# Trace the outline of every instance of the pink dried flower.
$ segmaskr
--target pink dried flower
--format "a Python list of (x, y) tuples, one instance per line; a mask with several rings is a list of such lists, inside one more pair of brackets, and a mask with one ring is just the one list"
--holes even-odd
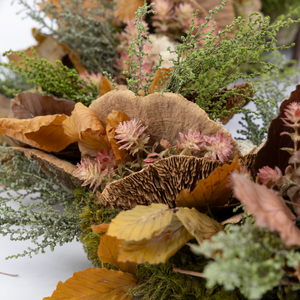
[[(294, 127), (295, 124), (298, 124), (298, 128), (300, 125), (298, 123), (300, 120), (300, 107), (299, 103), (293, 102), (289, 105), (288, 105), (284, 112), (286, 118), (282, 118), (282, 119), (286, 126), (293, 127)], [(294, 125), (291, 124), (286, 121), (289, 121), (293, 123)]]
[(189, 133), (186, 135), (180, 132), (179, 134), (180, 138), (180, 141), (177, 140), (177, 145), (176, 147), (178, 153), (180, 150), (195, 151), (200, 151), (204, 149), (204, 145), (205, 143), (201, 136), (200, 132), (194, 131), (191, 129), (187, 132)]
[(195, 11), (191, 4), (189, 3), (180, 3), (179, 6), (175, 7), (175, 13), (176, 21), (181, 25), (179, 26), (183, 29), (181, 30), (184, 31), (188, 30), (190, 25), (191, 25), (191, 21), (193, 17), (193, 14)]
[(281, 171), (276, 165), (275, 170), (267, 166), (266, 166), (261, 169), (259, 169), (258, 178), (257, 177), (258, 182), (263, 183), (261, 184), (267, 185), (270, 180), (272, 185), (277, 183), (277, 181), (281, 179), (283, 175)]
[(234, 186), (233, 181), (233, 177), (234, 175), (232, 174), (238, 174), (242, 175), (247, 178), (250, 179), (252, 178), (251, 173), (247, 168), (243, 166), (244, 167), (241, 167), (239, 171), (236, 169), (229, 174), (228, 179), (228, 185), (227, 183), (226, 187), (231, 188), (235, 187)]
[(218, 155), (219, 160), (223, 163), (227, 161), (228, 159), (227, 157), (232, 153), (231, 148), (233, 147), (231, 144), (232, 139), (231, 137), (223, 138), (223, 132), (218, 132), (216, 135), (211, 137), (205, 136), (204, 137), (205, 141), (210, 145), (205, 145), (205, 149), (209, 152), (203, 157), (211, 159), (214, 161), (216, 161)]
[(149, 138), (149, 136), (143, 133), (146, 129), (148, 127), (142, 126), (141, 120), (135, 119), (133, 119), (133, 120), (121, 122), (120, 123), (115, 131), (117, 134), (114, 138), (121, 140), (117, 143), (125, 143), (118, 149), (124, 149), (129, 150), (130, 148), (130, 154), (133, 155), (137, 152), (142, 149), (144, 149), (144, 145), (148, 142)]
[(158, 13), (150, 17), (154, 20), (152, 24), (155, 27), (157, 27), (157, 30), (160, 31), (164, 32), (168, 30), (169, 28), (169, 23), (173, 21), (174, 17), (173, 4), (168, 0), (157, 0), (153, 9), (153, 10), (157, 12)]
[(79, 75), (81, 79), (83, 79), (86, 83), (90, 84), (89, 80), (91, 80), (94, 85), (99, 86), (100, 82), (101, 82), (102, 76), (100, 73), (96, 74), (92, 72), (90, 73), (89, 73), (86, 71), (84, 72)]
[(162, 146), (165, 148), (169, 148), (170, 147), (170, 143), (166, 140), (165, 139), (161, 139), (160, 144)]
[(101, 165), (101, 171), (102, 171), (107, 168), (114, 168), (114, 167), (116, 163), (116, 158), (113, 150), (111, 146), (109, 152), (105, 151), (104, 149), (100, 149), (96, 155), (96, 162), (100, 163)]

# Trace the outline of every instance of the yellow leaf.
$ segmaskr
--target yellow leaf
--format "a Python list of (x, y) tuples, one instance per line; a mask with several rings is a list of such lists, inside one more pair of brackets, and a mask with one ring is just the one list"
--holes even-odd
[(92, 225), (91, 227), (96, 234), (99, 233), (105, 233), (108, 229), (110, 224), (101, 224), (97, 225)]
[(101, 96), (105, 94), (110, 91), (115, 90), (115, 89), (110, 80), (105, 76), (101, 76), (101, 80), (99, 86), (100, 91), (99, 96)]
[(77, 103), (72, 113), (71, 117), (68, 117), (63, 123), (63, 127), (66, 135), (68, 135), (73, 141), (77, 141), (90, 148), (98, 152), (100, 148), (104, 149), (108, 152), (110, 148), (110, 145), (104, 129), (101, 123), (95, 113), (87, 107), (86, 107), (81, 103)]
[(74, 273), (73, 276), (63, 283), (59, 282), (56, 289), (53, 293), (51, 297), (47, 297), (42, 300), (116, 300), (129, 300), (134, 296), (125, 294), (128, 290), (136, 286), (136, 279), (132, 274), (126, 273), (120, 271), (108, 270), (105, 268), (97, 269), (99, 268), (88, 268), (86, 270)]
[(190, 209), (185, 207), (186, 208), (181, 208), (180, 207), (176, 215), (185, 227), (189, 232), (191, 234), (195, 237), (200, 245), (204, 239), (208, 239), (219, 231), (223, 230), (223, 226), (219, 223), (213, 219), (202, 213), (201, 213), (194, 208)]
[(210, 174), (208, 178), (199, 181), (195, 189), (190, 193), (188, 189), (183, 190), (178, 196), (176, 200), (176, 207), (187, 207), (191, 208), (194, 207), (200, 211), (206, 211), (208, 207), (211, 208), (217, 206), (224, 206), (228, 201), (232, 189), (225, 186), (228, 184), (228, 176), (234, 169), (240, 170), (241, 166), (238, 161), (238, 157), (237, 155), (231, 165), (226, 164), (217, 168), (217, 169)]
[(143, 239), (149, 239), (156, 235), (160, 234), (170, 223), (172, 219), (173, 212), (167, 205), (163, 204), (153, 204), (149, 206), (145, 206), (137, 205), (133, 210), (122, 211), (116, 218), (112, 219), (111, 223), (108, 230), (107, 235), (114, 236), (120, 239), (130, 241), (139, 241)]
[(118, 147), (122, 146), (116, 142), (119, 142), (114, 138), (115, 136), (115, 131), (121, 121), (122, 123), (125, 121), (130, 121), (130, 119), (127, 115), (127, 114), (114, 110), (106, 117), (105, 122), (108, 124), (106, 128), (106, 134), (115, 154), (117, 160), (123, 162), (123, 160), (124, 156), (129, 152), (127, 151)]
[(144, 0), (120, 0), (117, 4), (115, 8), (114, 15), (115, 17), (120, 19), (122, 22), (126, 23), (135, 19), (135, 12), (137, 12), (138, 8), (143, 6), (144, 4)]
[(186, 229), (175, 214), (173, 214), (171, 223), (159, 234), (154, 236), (150, 239), (144, 239), (138, 242), (134, 241), (126, 241), (122, 240), (119, 253), (118, 260), (122, 262), (130, 261), (138, 263), (138, 264), (146, 262), (153, 264), (164, 263), (172, 256), (193, 237)]
[(15, 118), (8, 119), (4, 118), (0, 118), (0, 133), (12, 138), (48, 152), (58, 152), (64, 149), (70, 144), (74, 142), (72, 139), (65, 135), (62, 125), (63, 121), (68, 118), (66, 115), (62, 114), (39, 116), (29, 119), (13, 119)]
[(121, 271), (130, 273), (134, 275), (135, 275), (136, 269), (136, 263), (130, 262), (119, 262), (118, 259), (119, 252), (119, 248), (121, 241), (115, 237), (112, 237), (106, 234), (101, 237), (100, 244), (98, 250), (98, 255), (101, 261), (105, 263), (109, 263), (113, 264), (121, 270)]
[(157, 70), (153, 78), (153, 80), (148, 90), (150, 94), (155, 92), (155, 87), (157, 87), (157, 91), (159, 91), (162, 87), (159, 81), (160, 79), (163, 83), (163, 87), (165, 87), (165, 84), (169, 77), (168, 75), (170, 72), (170, 68), (164, 68)]

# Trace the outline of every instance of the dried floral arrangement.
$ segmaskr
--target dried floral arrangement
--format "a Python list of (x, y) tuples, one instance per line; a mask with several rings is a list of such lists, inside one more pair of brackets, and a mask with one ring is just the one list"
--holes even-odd
[[(43, 1), (36, 11), (21, 0), (31, 17), (51, 29), (52, 35), (44, 36), (41, 29), (33, 32), (40, 45), (24, 52), (9, 52), (10, 64), (1, 64), (6, 73), (3, 94), (11, 99), (11, 111), (6, 107), (0, 116), (0, 132), (6, 139), (0, 150), (0, 184), (5, 192), (16, 191), (16, 196), (0, 196), (0, 233), (14, 240), (30, 239), (36, 247), (8, 258), (43, 253), (48, 245), (52, 249), (76, 238), (82, 242), (88, 258), (96, 267), (77, 272), (64, 283), (60, 282), (51, 296), (44, 299), (180, 299), (298, 299), (300, 286), (299, 167), (300, 86), (279, 106), (283, 92), (273, 86), (280, 81), (287, 86), (297, 73), (294, 67), (284, 65), (277, 49), (288, 48), (276, 46), (276, 33), (280, 28), (300, 22), (289, 18), (299, 11), (297, 7), (272, 25), (268, 16), (250, 14), (248, 23), (240, 17), (234, 18), (232, 1), (183, 2), (160, 0), (155, 3), (123, 0), (116, 3), (109, 1)], [(258, 146), (266, 138), (264, 145), (245, 151), (223, 126), (234, 114), (243, 111), (245, 115), (242, 134)], [(263, 128), (257, 128), (251, 111), (240, 109), (251, 101), (255, 102), (263, 117)], [(44, 21), (45, 15), (58, 24), (57, 30)], [(21, 206), (14, 211), (7, 203), (12, 199)], [(265, 61), (261, 54), (273, 51), (271, 60)], [(224, 25), (222, 18), (232, 12), (232, 20)], [(32, 204), (22, 204), (22, 199), (31, 194)], [(257, 95), (258, 86), (255, 76), (259, 76), (262, 87)], [(227, 88), (238, 79), (243, 79), (244, 83)], [(64, 207), (62, 214), (55, 208), (56, 204)], [(44, 50), (52, 48), (46, 60)], [(169, 46), (169, 50), (160, 48), (160, 43)]]

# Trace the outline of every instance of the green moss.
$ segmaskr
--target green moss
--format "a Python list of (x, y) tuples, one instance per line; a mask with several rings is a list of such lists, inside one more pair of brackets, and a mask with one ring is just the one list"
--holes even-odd
[(97, 267), (116, 268), (112, 265), (108, 264), (104, 264), (99, 258), (97, 253), (101, 237), (104, 234), (97, 234), (92, 230), (91, 226), (100, 224), (104, 223), (105, 224), (110, 223), (112, 219), (118, 215), (120, 211), (119, 210), (109, 209), (98, 203), (97, 202), (98, 200), (95, 194), (93, 194), (90, 190), (80, 187), (75, 190), (75, 196), (77, 200), (75, 206), (83, 207), (80, 215), (81, 221), (80, 225), (82, 231), (79, 237), (80, 240), (83, 244), (88, 259)]

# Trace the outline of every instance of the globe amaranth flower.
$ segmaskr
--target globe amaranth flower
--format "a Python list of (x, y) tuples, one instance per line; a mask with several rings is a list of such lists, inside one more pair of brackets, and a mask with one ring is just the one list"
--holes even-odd
[(118, 143), (122, 143), (122, 146), (118, 149), (124, 149), (129, 150), (131, 155), (133, 155), (139, 151), (140, 150), (144, 149), (150, 137), (144, 133), (147, 127), (143, 126), (141, 120), (135, 119), (133, 119), (133, 120), (121, 122), (120, 123), (115, 131), (116, 135), (115, 134), (115, 138), (119, 140)]
[(101, 184), (105, 182), (111, 181), (115, 174), (114, 169), (115, 161), (116, 161), (114, 153), (111, 147), (108, 154), (103, 148), (97, 153), (94, 162), (89, 156), (80, 161), (82, 162), (77, 164), (76, 174), (80, 180), (84, 180), (82, 186), (90, 185), (89, 188), (91, 188), (95, 184), (93, 194)]
[(218, 156), (219, 160), (223, 163), (227, 161), (229, 159), (227, 158), (232, 152), (231, 150), (233, 146), (231, 144), (232, 139), (231, 137), (223, 138), (223, 134), (222, 132), (218, 132), (215, 136), (210, 137), (206, 136), (204, 136), (204, 138), (208, 145), (205, 145), (205, 149), (208, 151), (205, 155), (204, 157), (207, 158), (211, 159), (216, 162)]

